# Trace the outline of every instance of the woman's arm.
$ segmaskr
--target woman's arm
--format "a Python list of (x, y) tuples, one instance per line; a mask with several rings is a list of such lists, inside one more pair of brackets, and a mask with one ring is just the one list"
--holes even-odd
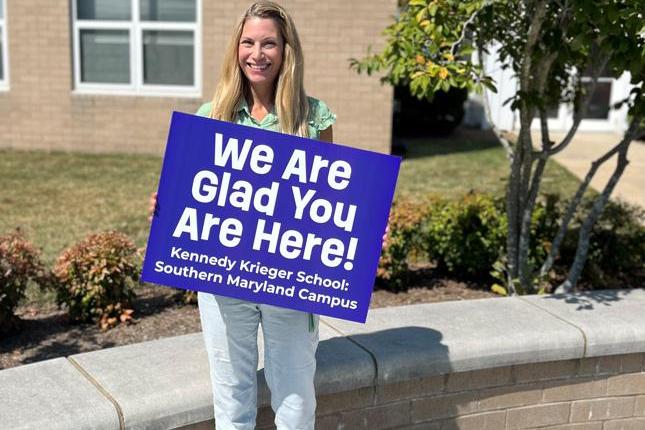
[(332, 126), (329, 126), (327, 129), (320, 131), (319, 138), (320, 141), (324, 141), (326, 142), (333, 143), (333, 133)]

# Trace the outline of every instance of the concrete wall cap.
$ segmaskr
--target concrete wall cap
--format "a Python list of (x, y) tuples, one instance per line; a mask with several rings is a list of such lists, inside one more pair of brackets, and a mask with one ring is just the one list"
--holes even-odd
[(119, 429), (119, 417), (112, 403), (105, 397), (65, 358), (58, 358), (0, 371), (0, 429), (32, 429), (66, 430), (79, 428), (101, 430)]
[[(513, 297), (411, 305), (371, 310), (365, 325), (326, 317), (321, 317), (316, 380), (317, 394), (324, 395), (441, 374), (523, 364), (565, 360), (606, 355), (645, 352), (645, 290), (622, 290), (562, 295)], [(119, 414), (126, 429), (173, 428), (211, 420), (213, 416), (208, 362), (201, 333), (187, 335), (90, 352), (0, 371), (0, 397), (8, 400), (0, 403), (1, 426), (13, 428), (51, 428), (119, 428)], [(269, 394), (263, 374), (263, 343), (259, 334), (258, 398), (260, 407), (269, 405)]]
[(371, 310), (365, 325), (336, 319), (325, 319), (326, 322), (362, 346), (376, 358), (378, 372), (378, 384), (392, 383), (409, 379), (449, 373), (535, 362), (562, 360), (582, 357), (584, 349), (584, 339), (578, 329), (533, 305), (515, 297), (423, 304)]
[(524, 296), (522, 299), (541, 308), (579, 328), (586, 340), (585, 357), (592, 357), (618, 354), (639, 353), (645, 351), (645, 290), (641, 289), (631, 290), (608, 290), (566, 295)]

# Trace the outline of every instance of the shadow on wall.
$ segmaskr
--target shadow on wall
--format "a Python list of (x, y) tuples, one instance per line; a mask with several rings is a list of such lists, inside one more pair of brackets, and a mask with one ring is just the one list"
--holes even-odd
[(377, 362), (377, 372), (376, 379), (378, 384), (384, 384), (424, 376), (430, 374), (438, 374), (449, 373), (453, 370), (450, 364), (448, 347), (442, 343), (442, 334), (438, 331), (424, 327), (418, 327), (410, 326), (384, 330), (371, 333), (354, 335), (350, 336), (351, 340), (371, 352)]

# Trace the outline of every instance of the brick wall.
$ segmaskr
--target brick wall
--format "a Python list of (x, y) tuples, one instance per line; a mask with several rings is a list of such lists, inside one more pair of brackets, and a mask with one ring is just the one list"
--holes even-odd
[[(185, 98), (103, 95), (82, 95), (73, 93), (70, 0), (7, 0), (6, 18), (8, 34), (10, 90), (0, 92), (0, 147), (95, 152), (135, 152), (162, 153), (165, 144), (169, 115), (172, 110), (194, 112), (201, 103), (210, 99), (216, 82), (222, 54), (234, 22), (251, 2), (237, 0), (224, 2), (202, 1), (203, 76), (202, 95), (197, 98)], [(309, 94), (325, 100), (338, 115), (338, 121), (334, 128), (336, 141), (353, 146), (385, 152), (389, 151), (391, 127), (392, 92), (389, 87), (381, 86), (375, 77), (359, 76), (348, 69), (348, 58), (362, 56), (370, 43), (378, 46), (381, 31), (388, 22), (396, 7), (396, 0), (367, 0), (351, 2), (342, 0), (296, 0), (283, 2), (295, 19), (304, 46), (306, 62), (306, 87)]]
[[(641, 353), (495, 368), (422, 378), (384, 386), (370, 387), (318, 398), (316, 429), (353, 429), (494, 430), (529, 429), (552, 430), (645, 430), (645, 354)], [(273, 429), (273, 414), (270, 408), (266, 407), (259, 411), (257, 424), (259, 429)]]

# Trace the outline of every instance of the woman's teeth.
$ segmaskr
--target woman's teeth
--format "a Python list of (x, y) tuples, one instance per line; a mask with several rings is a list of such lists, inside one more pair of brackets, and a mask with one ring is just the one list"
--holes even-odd
[(266, 64), (262, 65), (258, 65), (248, 64), (249, 67), (255, 70), (265, 70), (270, 65)]

